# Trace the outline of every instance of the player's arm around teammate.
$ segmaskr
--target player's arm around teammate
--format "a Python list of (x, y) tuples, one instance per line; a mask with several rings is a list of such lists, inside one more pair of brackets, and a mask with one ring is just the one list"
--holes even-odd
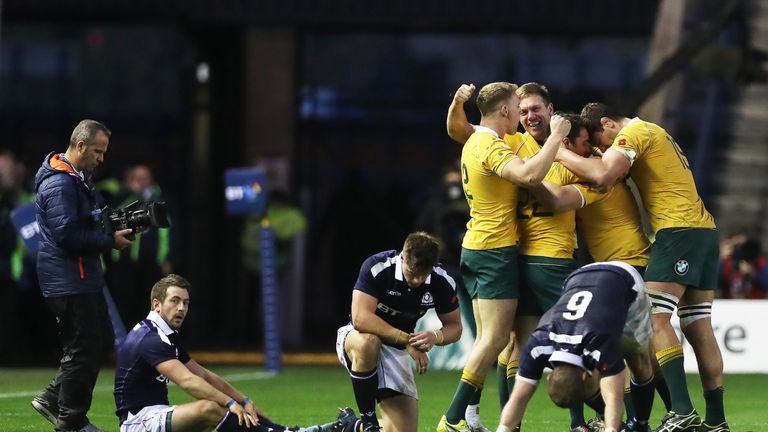
[(614, 140), (621, 129), (629, 123), (630, 119), (626, 118), (616, 119), (608, 117), (603, 117), (598, 120), (600, 124), (587, 123), (592, 144), (604, 149), (602, 158), (587, 158), (565, 148), (561, 149), (558, 153), (556, 159), (579, 177), (594, 184), (598, 189), (607, 190), (628, 175), (632, 163), (629, 155), (611, 149)]
[(563, 139), (566, 137), (570, 130), (571, 125), (569, 121), (560, 115), (556, 115), (551, 118), (550, 124), (551, 132), (540, 152), (526, 160), (515, 158), (509, 161), (502, 170), (501, 175), (504, 179), (525, 187), (531, 187), (539, 185), (543, 180), (547, 173), (558, 151), (561, 147)]

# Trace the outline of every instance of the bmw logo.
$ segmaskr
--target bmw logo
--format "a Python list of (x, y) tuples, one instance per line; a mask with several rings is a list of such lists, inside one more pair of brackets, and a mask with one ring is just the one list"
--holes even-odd
[(675, 265), (675, 272), (679, 275), (684, 275), (688, 272), (689, 268), (689, 263), (685, 260), (679, 260)]

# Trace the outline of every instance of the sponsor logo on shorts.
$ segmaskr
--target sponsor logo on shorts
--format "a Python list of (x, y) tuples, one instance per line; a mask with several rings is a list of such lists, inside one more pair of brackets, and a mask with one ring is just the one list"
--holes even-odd
[(688, 272), (689, 268), (689, 263), (685, 260), (679, 260), (675, 265), (674, 269), (677, 274), (681, 276), (686, 274)]

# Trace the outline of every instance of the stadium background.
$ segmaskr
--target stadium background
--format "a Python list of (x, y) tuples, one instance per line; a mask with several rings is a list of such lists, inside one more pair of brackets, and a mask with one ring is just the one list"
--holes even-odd
[[(739, 224), (765, 240), (766, 185), (763, 150), (768, 136), (764, 52), (768, 47), (768, 9), (763, 1), (550, 1), (537, 3), (499, 0), (410, 1), (354, 0), (116, 2), (93, 0), (4, 0), (0, 36), (0, 146), (15, 153), (33, 175), (47, 151), (62, 150), (76, 121), (88, 117), (102, 120), (113, 130), (112, 144), (97, 177), (116, 176), (131, 163), (150, 163), (173, 209), (176, 271), (194, 282), (193, 308), (185, 328), (192, 350), (260, 352), (262, 340), (257, 280), (242, 269), (244, 219), (225, 214), (223, 177), (225, 169), (263, 164), (274, 168), (276, 182), (306, 217), (308, 229), (294, 243), (298, 250), (292, 262), (296, 291), (282, 311), (293, 324), (285, 342), (286, 352), (331, 352), (337, 326), (346, 321), (352, 286), (363, 258), (376, 251), (398, 247), (440, 185), (441, 172), (457, 158), (461, 149), (445, 135), (444, 116), (456, 88), (463, 82), (537, 81), (549, 86), (557, 110), (578, 111), (587, 100), (613, 100), (668, 128), (689, 156), (701, 195), (724, 231)], [(58, 356), (50, 315), (42, 302), (18, 304), (18, 297), (3, 287), (0, 363), (54, 365)], [(22, 329), (31, 320), (49, 324)], [(471, 121), (479, 119), (473, 107), (468, 108)], [(140, 296), (150, 287), (136, 286)]]

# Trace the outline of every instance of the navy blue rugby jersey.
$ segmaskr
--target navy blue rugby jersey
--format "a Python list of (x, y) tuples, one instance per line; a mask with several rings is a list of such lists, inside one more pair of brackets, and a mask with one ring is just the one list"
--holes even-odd
[(180, 344), (178, 331), (172, 330), (158, 313), (151, 311), (145, 320), (141, 321), (130, 331), (122, 345), (118, 348), (115, 376), (114, 396), (117, 416), (122, 418), (129, 412), (135, 414), (146, 406), (157, 405), (169, 405), (167, 385), (169, 380), (155, 369), (156, 365), (168, 360), (177, 359), (184, 364), (190, 361), (190, 356)]
[(458, 301), (456, 295), (456, 282), (439, 264), (433, 268), (431, 273), (420, 287), (411, 288), (404, 279), (400, 253), (394, 249), (375, 254), (365, 260), (361, 267), (354, 289), (364, 292), (378, 299), (376, 314), (391, 325), (407, 333), (412, 333), (418, 320), (428, 309), (434, 308), (437, 314), (443, 314), (451, 312), (458, 308)]
[(639, 292), (644, 290), (642, 278), (630, 265), (618, 262), (589, 264), (571, 273), (565, 282), (561, 296), (557, 303), (541, 317), (538, 327), (529, 339), (520, 361), (518, 376), (533, 384), (541, 378), (543, 369), (553, 362), (571, 363), (588, 371), (598, 370), (602, 376), (610, 376), (623, 371), (624, 365), (621, 349), (622, 335), (629, 308)]

